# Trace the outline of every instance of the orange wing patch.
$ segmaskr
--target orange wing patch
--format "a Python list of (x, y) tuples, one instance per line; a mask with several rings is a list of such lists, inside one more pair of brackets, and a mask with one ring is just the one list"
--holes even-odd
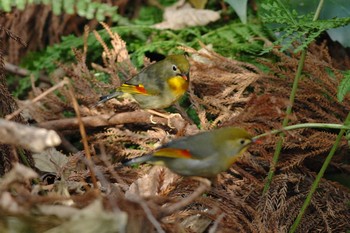
[(152, 155), (156, 157), (161, 157), (176, 158), (180, 158), (191, 159), (192, 157), (192, 156), (189, 150), (185, 149), (181, 149), (167, 148), (163, 148), (158, 150)]
[(149, 94), (142, 84), (135, 85), (123, 84), (120, 88), (121, 91), (125, 93), (136, 94), (142, 94), (147, 95)]

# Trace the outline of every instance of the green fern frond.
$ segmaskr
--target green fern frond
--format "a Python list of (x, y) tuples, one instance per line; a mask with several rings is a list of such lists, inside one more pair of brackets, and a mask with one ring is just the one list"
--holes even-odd
[(106, 17), (110, 17), (113, 22), (119, 21), (120, 17), (117, 13), (117, 7), (109, 5), (110, 4), (96, 2), (92, 0), (56, 0), (52, 1), (48, 0), (35, 0), (37, 1), (29, 0), (18, 0), (14, 1), (10, 0), (0, 0), (0, 11), (10, 12), (13, 8), (17, 8), (20, 10), (24, 10), (27, 4), (44, 4), (52, 6), (52, 10), (54, 14), (58, 15), (64, 12), (68, 14), (73, 14), (75, 13), (80, 16), (89, 19), (95, 19), (99, 21), (104, 21)]
[(344, 74), (344, 77), (340, 83), (338, 87), (337, 96), (339, 102), (342, 102), (344, 100), (345, 96), (349, 91), (350, 93), (350, 71), (346, 71)]
[[(262, 50), (263, 45), (262, 38), (268, 37), (267, 33), (266, 33), (261, 25), (251, 23), (247, 24), (239, 23), (232, 23), (225, 26), (212, 30), (198, 38), (201, 41), (206, 44), (212, 44), (215, 51), (225, 56), (231, 56), (236, 53), (239, 52), (249, 53), (253, 54), (258, 53)], [(230, 48), (230, 50), (227, 49)]]
[[(276, 1), (269, 1), (261, 5), (263, 12), (261, 15), (263, 22), (269, 24), (275, 25), (273, 31), (280, 34), (277, 40), (272, 45), (282, 45), (280, 50), (284, 51), (292, 47), (293, 42), (299, 42), (300, 45), (294, 50), (295, 53), (300, 51), (304, 49), (313, 41), (323, 32), (329, 29), (334, 28), (341, 27), (350, 24), (350, 17), (342, 18), (336, 18), (324, 20), (313, 21), (313, 13), (304, 15), (300, 15), (294, 10), (287, 8), (288, 4), (284, 3), (280, 0)], [(271, 46), (264, 51), (268, 51), (272, 49)]]

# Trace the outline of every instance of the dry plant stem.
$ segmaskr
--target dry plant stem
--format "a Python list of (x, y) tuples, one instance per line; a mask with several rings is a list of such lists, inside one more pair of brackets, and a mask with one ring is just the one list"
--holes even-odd
[(281, 129), (272, 130), (272, 131), (258, 135), (254, 137), (253, 136), (253, 140), (257, 140), (257, 139), (271, 135), (277, 134), (282, 132), (292, 130), (304, 128), (320, 128), (337, 129), (341, 129), (350, 130), (350, 126), (348, 126), (340, 124), (336, 124), (320, 123), (304, 123), (302, 124), (298, 124), (287, 126)]
[(207, 180), (209, 179), (198, 177), (191, 177), (191, 178), (200, 182), (200, 185), (192, 194), (185, 198), (175, 204), (165, 207), (161, 209), (161, 216), (165, 216), (173, 214), (176, 211), (188, 205), (201, 195), (206, 191), (210, 189), (211, 185), (211, 181)]
[(100, 155), (102, 161), (106, 166), (108, 170), (116, 180), (121, 186), (124, 191), (126, 191), (129, 187), (119, 175), (114, 171), (114, 167), (110, 162), (108, 159), (104, 145), (101, 143), (100, 142), (99, 147), (101, 152)]
[(153, 116), (154, 115), (161, 117), (166, 118), (168, 120), (168, 124), (169, 128), (173, 128), (171, 129), (177, 128), (171, 125), (171, 118), (175, 116), (179, 116), (181, 119), (181, 115), (178, 113), (164, 114), (160, 112), (150, 109), (147, 109), (146, 111), (152, 114), (154, 114), (152, 116), (151, 114), (150, 120), (153, 124), (157, 124), (157, 122), (153, 120)]
[(73, 107), (77, 116), (78, 124), (79, 124), (79, 128), (83, 143), (86, 157), (89, 162), (88, 165), (90, 171), (91, 177), (94, 187), (94, 189), (98, 190), (97, 182), (93, 167), (92, 168), (91, 156), (87, 140), (85, 128), (80, 114), (79, 107), (78, 103), (75, 97), (74, 92), (72, 85), (68, 82), (69, 93), (71, 97), (71, 102), (72, 100)]
[(148, 219), (153, 225), (156, 229), (158, 233), (164, 233), (166, 232), (162, 229), (160, 224), (153, 215), (150, 209), (147, 205), (143, 199), (136, 195), (130, 195), (126, 198), (129, 200), (133, 202), (137, 203), (142, 207), (145, 212)]
[(0, 144), (9, 144), (22, 147), (30, 150), (36, 152), (41, 152), (47, 148), (59, 145), (61, 143), (61, 139), (55, 131), (29, 126), (14, 122), (0, 119)]
[[(303, 205), (298, 215), (289, 232), (293, 233), (296, 231), (299, 224), (307, 208), (311, 201), (312, 196), (316, 190), (320, 181), (324, 174), (339, 144), (342, 137), (346, 130), (347, 129), (342, 129), (337, 136), (335, 143), (333, 145), (320, 170), (316, 177), (315, 181), (314, 181)], [(350, 125), (350, 113), (349, 112), (344, 124), (348, 126)]]
[[(85, 127), (97, 127), (113, 125), (132, 123), (141, 123), (150, 124), (152, 123), (151, 118), (151, 114), (145, 111), (135, 111), (133, 112), (126, 112), (115, 114), (107, 114), (95, 116), (82, 117), (81, 119)], [(66, 118), (68, 119), (63, 119), (44, 122), (39, 123), (36, 125), (48, 129), (63, 130), (68, 128), (73, 129), (79, 126), (77, 118)], [(187, 123), (181, 118), (177, 118), (173, 117), (175, 118), (171, 118), (171, 125), (178, 129), (183, 129)], [(164, 118), (160, 117), (153, 117), (152, 119), (159, 124), (166, 125), (168, 124), (168, 120)]]
[[(289, 100), (290, 104), (287, 108), (285, 117), (282, 124), (282, 127), (286, 127), (288, 125), (289, 117), (292, 111), (292, 109), (294, 102), (299, 80), (304, 66), (306, 54), (306, 50), (305, 48), (302, 52), (299, 62), (297, 72), (295, 76), (292, 89)], [(280, 133), (280, 138), (278, 142), (277, 143), (272, 162), (264, 188), (263, 193), (266, 193), (269, 188), (270, 185), (273, 177), (280, 153), (282, 149), (283, 140), (284, 136), (284, 132)], [(315, 21), (319, 18), (320, 12), (322, 8), (324, 0), (320, 0), (317, 8), (313, 18), (313, 21)]]
[(225, 213), (223, 213), (219, 215), (215, 221), (213, 225), (210, 229), (208, 233), (213, 233), (218, 232), (217, 229), (219, 225), (219, 224), (225, 216)]
[[(283, 128), (287, 126), (289, 121), (289, 117), (292, 112), (292, 108), (294, 103), (296, 93), (298, 86), (298, 84), (304, 64), (305, 59), (306, 55), (306, 50), (303, 50), (302, 53), (299, 63), (298, 68), (296, 75), (294, 79), (293, 85), (289, 100), (290, 104), (287, 106), (286, 115), (283, 121), (282, 126)], [(268, 190), (272, 180), (279, 157), (280, 153), (282, 149), (283, 140), (285, 135), (282, 131), (279, 135), (280, 139), (278, 140), (270, 168), (264, 188), (263, 192), (264, 194)]]
[(20, 108), (17, 109), (17, 110), (10, 114), (5, 117), (6, 120), (10, 120), (17, 115), (22, 111), (34, 103), (35, 103), (47, 95), (59, 88), (67, 84), (68, 84), (68, 79), (65, 79), (50, 88), (30, 101), (30, 103), (25, 105)]
[(4, 69), (9, 72), (20, 76), (28, 76), (30, 74), (28, 70), (22, 68), (13, 64), (6, 62), (4, 64)]

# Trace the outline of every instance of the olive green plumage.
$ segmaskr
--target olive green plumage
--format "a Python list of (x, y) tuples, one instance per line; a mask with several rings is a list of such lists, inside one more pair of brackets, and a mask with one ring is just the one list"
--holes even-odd
[(187, 59), (184, 55), (168, 55), (165, 59), (150, 65), (144, 69), (139, 73), (121, 86), (117, 88), (115, 92), (109, 95), (102, 96), (98, 104), (105, 102), (115, 97), (127, 94), (139, 104), (141, 108), (148, 109), (159, 109), (168, 107), (180, 98), (186, 91), (189, 85), (189, 73), (190, 65)]
[(252, 136), (250, 135), (243, 129), (235, 127), (226, 127), (197, 134), (197, 135), (180, 138), (172, 141), (156, 149), (154, 153), (136, 158), (124, 163), (126, 165), (145, 162), (165, 165), (175, 173), (185, 176), (192, 176), (211, 177), (215, 176), (221, 172), (226, 171), (240, 156), (252, 142)]

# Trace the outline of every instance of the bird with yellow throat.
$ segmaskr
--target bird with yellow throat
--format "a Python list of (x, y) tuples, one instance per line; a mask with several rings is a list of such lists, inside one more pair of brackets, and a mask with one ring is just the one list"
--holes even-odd
[(185, 55), (169, 55), (164, 59), (148, 66), (139, 73), (123, 84), (112, 93), (101, 97), (97, 105), (119, 96), (125, 96), (125, 94), (132, 97), (139, 105), (143, 109), (161, 109), (169, 107), (183, 96), (187, 90), (189, 85), (189, 75), (190, 65)]

